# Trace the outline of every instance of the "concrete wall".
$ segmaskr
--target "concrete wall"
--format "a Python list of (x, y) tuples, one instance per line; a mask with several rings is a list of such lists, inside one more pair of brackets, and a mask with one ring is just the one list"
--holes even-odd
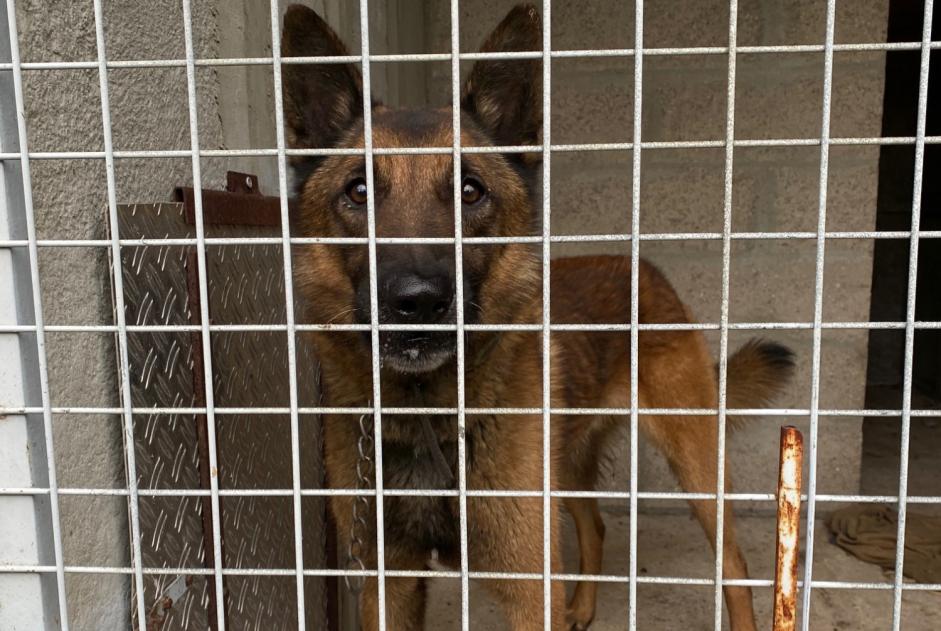
[[(820, 136), (823, 72), (823, 53), (740, 55), (737, 59), (735, 138), (810, 138)], [(818, 147), (737, 148), (734, 156), (733, 231), (816, 231), (820, 164)], [(649, 56), (644, 59), (643, 141), (721, 140), (725, 137), (727, 58), (724, 54), (684, 56)], [(642, 232), (721, 232), (723, 221), (724, 148), (711, 149), (650, 149), (642, 155), (640, 224)], [(552, 139), (554, 143), (631, 141), (633, 108), (633, 58), (555, 59), (552, 70)], [(813, 321), (815, 241), (733, 241), (731, 256), (730, 321)], [(629, 232), (631, 223), (631, 153), (562, 153), (553, 155), (553, 233), (561, 234)], [(876, 136), (880, 135), (884, 53), (837, 53), (834, 58), (831, 136)], [(721, 286), (721, 241), (647, 242), (642, 245), (641, 255), (659, 265), (701, 321), (719, 322)], [(872, 230), (875, 226), (878, 147), (831, 147), (829, 162), (827, 224), (829, 230)], [(827, 4), (822, 0), (750, 0), (738, 3), (738, 45), (823, 44)], [(591, 0), (575, 3), (552, 3), (552, 45), (554, 49), (621, 48), (634, 46), (634, 3), (611, 0)], [(644, 47), (726, 46), (728, 42), (728, 3), (723, 0), (645, 2)], [(872, 242), (840, 240), (826, 243), (824, 319), (846, 321), (868, 319)], [(828, 330), (822, 335), (821, 406), (863, 408), (867, 332)], [(790, 421), (807, 430), (807, 418), (760, 419), (730, 437), (728, 462), (737, 492), (773, 492), (777, 473), (778, 426)], [(857, 492), (861, 451), (861, 418), (820, 418), (817, 490), (824, 493)], [(837, 3), (836, 43), (886, 41), (887, 0)], [(462, 50), (473, 51), (514, 2), (510, 0), (468, 0), (461, 3)], [(798, 373), (781, 406), (810, 407), (811, 334), (807, 331), (775, 331), (764, 336), (790, 345), (798, 354)], [(672, 490), (677, 488), (663, 460), (642, 439), (641, 490)], [(428, 4), (429, 52), (448, 51), (450, 22), (446, 3)], [(629, 463), (626, 433), (615, 450), (607, 486), (627, 490)], [(555, 248), (554, 257), (594, 252), (630, 252), (624, 245), (578, 245)], [(434, 73), (428, 93), (439, 94), (450, 79), (447, 67)], [(756, 333), (732, 332), (729, 339), (732, 350)], [(673, 503), (642, 502), (647, 510)], [(710, 343), (717, 350), (718, 333), (709, 333)]]
[[(110, 81), (114, 144), (118, 149), (188, 148), (185, 75), (181, 69), (112, 70)], [(26, 72), (24, 80), (30, 151), (99, 150), (103, 148), (98, 76), (95, 71)], [(105, 238), (106, 192), (104, 161), (34, 161), (32, 179), (39, 238)], [(45, 318), (48, 324), (111, 323), (112, 317), (106, 253), (103, 249), (71, 248), (41, 251), (40, 268)], [(122, 451), (120, 418), (97, 415), (61, 415), (53, 419), (57, 469), (61, 486), (126, 487)], [(47, 335), (52, 405), (107, 406), (118, 405), (113, 345), (107, 334), (56, 334)], [(96, 60), (92, 2), (22, 2), (17, 4), (20, 49), (23, 61)], [(60, 498), (65, 563), (77, 565), (128, 565), (126, 503), (120, 497), (64, 497)], [(179, 57), (183, 55), (182, 14), (179, 2), (143, 2), (131, 13), (110, 2), (106, 4), (109, 56), (115, 59)], [(124, 628), (128, 621), (129, 583), (123, 576), (87, 576), (72, 574), (65, 577), (71, 621), (75, 629)], [(192, 180), (187, 160), (122, 161), (117, 164), (118, 200), (166, 200), (174, 185)], [(204, 54), (215, 52), (215, 25), (208, 7), (201, 3), (194, 20)], [(213, 105), (216, 80), (204, 74), (199, 80), (203, 111)], [(219, 133), (219, 116), (199, 121), (209, 135)], [(218, 181), (219, 171), (209, 166), (204, 173), (207, 182)]]

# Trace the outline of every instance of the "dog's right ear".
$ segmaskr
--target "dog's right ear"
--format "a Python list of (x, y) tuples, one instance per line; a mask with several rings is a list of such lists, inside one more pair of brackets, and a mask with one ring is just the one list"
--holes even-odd
[[(474, 117), (497, 144), (508, 145), (538, 144), (542, 125), (542, 96), (541, 63), (535, 59), (512, 60), (484, 59), (475, 63), (466, 81), (461, 102), (462, 109)], [(480, 50), (485, 53), (540, 51), (542, 47), (542, 24), (539, 11), (533, 5), (525, 4), (514, 7), (486, 40)]]
[[(353, 64), (289, 64), (282, 67), (285, 120), (289, 146), (296, 148), (327, 148), (332, 146), (345, 128), (363, 115), (362, 79), (358, 69)], [(339, 37), (318, 14), (304, 5), (290, 5), (285, 14), (281, 41), (283, 57), (345, 56), (350, 54)]]

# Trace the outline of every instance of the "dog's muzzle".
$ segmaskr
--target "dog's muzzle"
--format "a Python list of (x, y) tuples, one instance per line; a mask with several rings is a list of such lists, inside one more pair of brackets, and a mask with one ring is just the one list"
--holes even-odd
[[(422, 273), (409, 270), (380, 268), (378, 283), (379, 320), (381, 324), (395, 324), (416, 326), (425, 325), (454, 324), (456, 320), (455, 292), (453, 272), (443, 269)], [(419, 374), (433, 371), (447, 363), (455, 354), (455, 333), (451, 331), (411, 329), (405, 330), (380, 331), (380, 354), (383, 367), (405, 374)], [(368, 303), (359, 312), (369, 314)]]

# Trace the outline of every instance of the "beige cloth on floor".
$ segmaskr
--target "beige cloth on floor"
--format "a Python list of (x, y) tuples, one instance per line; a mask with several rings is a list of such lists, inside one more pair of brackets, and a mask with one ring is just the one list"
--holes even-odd
[[(880, 565), (883, 569), (894, 570), (895, 564), (898, 515), (891, 507), (870, 504), (855, 504), (834, 512), (827, 521), (827, 525), (834, 537), (837, 545), (864, 561)], [(904, 575), (921, 583), (941, 584), (941, 518), (908, 511), (906, 521), (904, 566)]]

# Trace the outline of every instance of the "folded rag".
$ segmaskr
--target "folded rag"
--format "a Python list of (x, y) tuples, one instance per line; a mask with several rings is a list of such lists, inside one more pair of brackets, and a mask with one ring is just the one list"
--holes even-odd
[[(895, 569), (895, 564), (898, 518), (896, 511), (890, 507), (870, 504), (855, 504), (836, 511), (827, 519), (827, 526), (835, 538), (836, 544), (860, 559), (890, 570)], [(941, 583), (941, 518), (908, 511), (906, 519), (905, 549), (903, 574), (917, 582), (934, 584)]]

